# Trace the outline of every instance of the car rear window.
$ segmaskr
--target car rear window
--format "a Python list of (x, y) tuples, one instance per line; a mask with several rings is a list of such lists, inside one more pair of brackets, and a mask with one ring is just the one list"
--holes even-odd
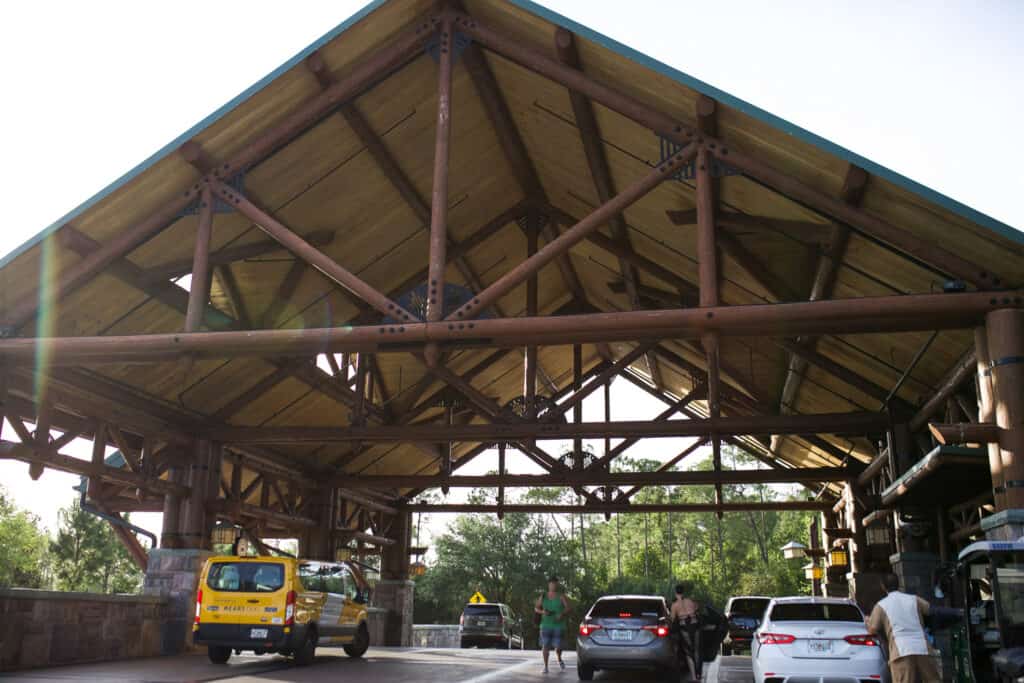
[(597, 601), (590, 613), (591, 618), (625, 618), (652, 617), (659, 618), (664, 616), (663, 602), (655, 600), (631, 599), (610, 599)]
[(277, 591), (284, 586), (284, 565), (279, 563), (235, 562), (219, 562), (213, 564), (208, 572), (207, 583), (210, 588), (217, 591), (230, 592), (249, 592), (256, 593)]
[(468, 616), (500, 616), (500, 607), (497, 605), (474, 605), (466, 605), (463, 613)]
[(826, 621), (849, 622), (863, 622), (863, 615), (856, 606), (843, 604), (782, 603), (774, 605), (770, 617), (771, 621)]
[(751, 616), (760, 617), (764, 612), (769, 601), (766, 599), (734, 599), (730, 605), (729, 609), (730, 615)]

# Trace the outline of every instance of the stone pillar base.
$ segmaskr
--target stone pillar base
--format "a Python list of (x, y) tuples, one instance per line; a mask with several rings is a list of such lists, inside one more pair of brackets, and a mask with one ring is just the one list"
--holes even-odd
[(846, 598), (850, 597), (850, 588), (847, 583), (840, 582), (828, 582), (823, 585), (823, 593), (825, 597), (831, 597)]
[(980, 525), (985, 534), (987, 540), (1012, 542), (1024, 538), (1024, 509), (1006, 509), (982, 519)]
[(161, 625), (161, 655), (179, 654), (193, 649), (192, 638), (192, 627), (194, 620), (196, 595), (199, 577), (205, 560), (214, 553), (206, 550), (190, 549), (160, 549), (150, 550), (148, 566), (143, 585), (143, 594), (161, 597), (167, 600), (166, 618)]
[(373, 605), (387, 610), (386, 626), (384, 630), (384, 640), (381, 645), (389, 646), (410, 647), (413, 642), (412, 636), (414, 593), (415, 583), (410, 580), (380, 580), (375, 587), (373, 593)]
[(938, 556), (931, 553), (919, 552), (904, 552), (892, 555), (889, 560), (894, 572), (900, 579), (900, 584), (904, 592), (914, 594), (930, 602), (933, 597), (934, 588), (933, 584), (934, 576), (934, 571), (939, 562)]
[(882, 572), (857, 572), (847, 574), (847, 580), (849, 588), (849, 597), (854, 600), (865, 614), (869, 614), (875, 605), (884, 595), (881, 582), (886, 574)]

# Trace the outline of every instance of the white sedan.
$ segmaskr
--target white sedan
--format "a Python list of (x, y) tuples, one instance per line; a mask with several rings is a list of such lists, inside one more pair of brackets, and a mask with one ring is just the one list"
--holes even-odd
[(766, 608), (765, 615), (752, 640), (752, 660), (755, 683), (785, 683), (792, 680), (837, 683), (876, 683), (888, 679), (887, 667), (882, 650), (875, 637), (867, 633), (863, 613), (853, 601), (837, 598), (788, 597), (773, 599)]

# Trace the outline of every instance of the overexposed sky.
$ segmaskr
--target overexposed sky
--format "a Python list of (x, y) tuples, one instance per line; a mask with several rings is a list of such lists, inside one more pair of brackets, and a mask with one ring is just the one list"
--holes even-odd
[[(550, 0), (543, 5), (1011, 225), (1023, 227), (1024, 137), (1019, 128), (1024, 105), (1024, 49), (1024, 4), (1010, 0), (979, 2), (800, 2), (788, 0), (704, 3), (655, 0)], [(0, 185), (5, 217), (0, 228), (0, 254), (8, 252), (68, 212), (363, 6), (361, 0), (306, 1), (233, 0), (145, 3), (110, 0), (91, 2), (37, 0), (0, 5), (0, 66), (2, 77)], [(55, 507), (68, 502), (76, 478), (49, 471), (33, 485), (23, 464), (0, 462), (0, 481), (52, 527)], [(625, 405), (650, 408), (641, 418), (661, 409), (633, 390), (620, 396)], [(635, 453), (656, 455), (670, 449), (658, 440)]]

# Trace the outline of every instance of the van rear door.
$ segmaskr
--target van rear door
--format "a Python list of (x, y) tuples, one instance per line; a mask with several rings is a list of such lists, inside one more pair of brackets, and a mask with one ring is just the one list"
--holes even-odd
[(286, 616), (287, 589), (287, 568), (284, 563), (271, 560), (250, 561), (239, 559), (213, 561), (209, 566), (206, 578), (200, 618), (205, 637), (236, 641), (265, 641), (283, 628)]

